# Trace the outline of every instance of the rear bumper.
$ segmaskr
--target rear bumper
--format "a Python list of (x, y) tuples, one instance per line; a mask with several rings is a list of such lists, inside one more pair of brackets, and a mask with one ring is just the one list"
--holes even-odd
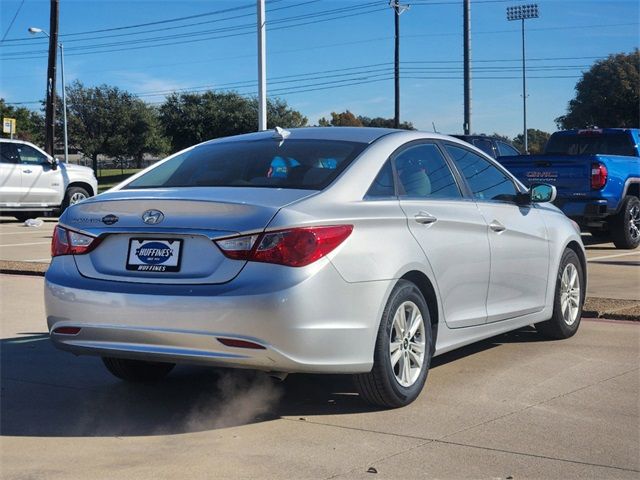
[[(327, 373), (354, 373), (370, 371), (373, 360), (373, 351), (382, 309), (392, 285), (392, 281), (346, 283), (326, 258), (308, 267), (297, 269), (264, 264), (250, 264), (230, 283), (218, 285), (164, 285), (136, 284), (88, 279), (79, 275), (72, 256), (56, 257), (46, 275), (45, 296), (47, 320), (50, 332), (62, 326), (81, 327), (77, 335), (51, 334), (52, 341), (58, 348), (80, 354), (258, 369), (269, 371)], [(217, 338), (244, 340), (261, 345), (263, 350), (225, 346)]]
[(566, 215), (581, 224), (593, 221), (603, 220), (611, 214), (607, 201), (603, 199), (583, 199), (579, 200), (571, 199), (558, 199), (555, 203)]

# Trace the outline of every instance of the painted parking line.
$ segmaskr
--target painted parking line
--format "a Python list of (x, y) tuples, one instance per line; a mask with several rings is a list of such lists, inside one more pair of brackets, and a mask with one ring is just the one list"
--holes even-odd
[(21, 344), (33, 342), (38, 341), (47, 340), (50, 338), (48, 334), (42, 334), (42, 336), (36, 336), (24, 338), (17, 339), (5, 340), (4, 343), (15, 344)]
[(47, 233), (51, 234), (53, 232), (44, 232), (40, 230), (25, 230), (25, 231), (5, 232), (0, 232), (0, 236), (10, 235), (31, 234), (39, 233), (43, 233), (47, 234)]
[(45, 242), (32, 242), (28, 243), (8, 244), (0, 244), (0, 248), (9, 247), (17, 247), (33, 245), (39, 245), (52, 244), (50, 243), (52, 242), (49, 241)]
[(635, 255), (640, 255), (640, 251), (636, 251), (638, 252), (631, 252), (618, 254), (602, 256), (590, 258), (587, 259), (588, 262), (599, 260), (603, 260), (605, 259), (621, 257)]

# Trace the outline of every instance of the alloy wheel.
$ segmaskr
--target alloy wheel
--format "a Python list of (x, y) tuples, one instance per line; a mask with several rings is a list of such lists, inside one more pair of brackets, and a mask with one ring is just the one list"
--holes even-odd
[(560, 300), (562, 316), (566, 324), (570, 326), (574, 324), (577, 319), (579, 311), (579, 305), (581, 296), (580, 287), (580, 281), (578, 271), (576, 267), (573, 263), (568, 263), (565, 267), (561, 277), (560, 296)]
[(640, 205), (636, 204), (630, 209), (629, 214), (629, 232), (631, 237), (633, 241), (637, 241), (640, 236)]
[(79, 192), (75, 192), (71, 197), (69, 201), (69, 205), (74, 205), (86, 199), (88, 197), (83, 193)]
[(391, 366), (397, 381), (402, 387), (410, 387), (416, 382), (422, 371), (425, 360), (426, 341), (424, 320), (420, 311), (416, 304), (410, 301), (405, 301), (396, 310), (391, 327), (389, 349)]

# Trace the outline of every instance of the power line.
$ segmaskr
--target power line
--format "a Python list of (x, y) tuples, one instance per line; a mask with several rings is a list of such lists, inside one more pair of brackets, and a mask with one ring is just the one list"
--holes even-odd
[[(241, 18), (251, 18), (255, 17), (255, 12), (238, 15), (200, 22), (190, 23), (183, 25), (172, 26), (140, 31), (98, 36), (94, 37), (77, 38), (65, 39), (64, 43), (67, 44), (75, 42), (81, 42), (106, 38), (113, 39), (111, 38), (140, 35), (157, 32), (165, 32), (168, 30), (172, 30), (207, 24), (222, 22), (229, 20), (233, 20)], [(308, 0), (300, 3), (269, 9), (267, 13), (272, 13), (276, 11), (294, 8), (319, 2), (321, 0)], [(24, 42), (37, 40), (39, 44), (44, 41), (38, 37), (33, 38), (15, 39), (11, 40), (17, 42), (21, 41)], [(14, 43), (10, 45), (0, 45), (2, 47), (20, 47), (24, 45)]]
[(0, 42), (5, 41), (7, 35), (10, 31), (17, 17), (21, 10), (21, 9), (24, 4), (25, 0), (22, 0), (16, 11), (3, 36), (1, 41)]
[[(119, 42), (72, 47), (67, 50), (71, 51), (65, 56), (72, 56), (135, 50), (146, 48), (153, 48), (199, 42), (215, 39), (228, 38), (247, 35), (253, 35), (255, 25), (251, 23), (209, 31), (203, 31), (156, 37)], [(267, 25), (277, 25), (267, 29), (271, 31), (285, 29), (334, 20), (340, 20), (346, 18), (373, 13), (387, 8), (370, 8), (381, 4), (378, 2), (370, 2), (361, 5), (321, 11), (292, 17), (287, 17), (270, 21)], [(33, 51), (12, 52), (6, 53), (0, 59), (4, 60), (21, 59), (41, 58), (41, 55), (35, 55), (45, 51)], [(200, 38), (181, 41), (174, 41), (167, 43), (156, 43), (152, 45), (136, 46), (130, 46), (136, 44), (168, 40), (174, 38), (187, 37), (189, 36), (200, 36)], [(210, 33), (214, 32), (233, 31), (236, 30), (249, 30), (244, 32), (203, 37), (201, 35), (206, 32)], [(78, 50), (98, 49), (120, 45), (129, 45), (125, 48), (120, 48), (72, 53)], [(316, 20), (282, 25), (278, 24), (306, 18), (314, 18)], [(322, 16), (329, 18), (316, 18)], [(22, 57), (20, 55), (33, 55)], [(352, 13), (344, 13), (349, 11)]]

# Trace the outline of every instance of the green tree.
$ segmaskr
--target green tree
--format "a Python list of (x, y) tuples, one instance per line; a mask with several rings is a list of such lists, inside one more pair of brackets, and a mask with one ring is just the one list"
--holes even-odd
[[(44, 142), (44, 118), (39, 112), (33, 111), (23, 107), (17, 107), (7, 104), (4, 98), (0, 98), (0, 116), (3, 118), (16, 118), (16, 132), (14, 138), (28, 141), (41, 146)], [(2, 137), (9, 138), (11, 134), (6, 134), (2, 133)]]
[(558, 127), (563, 129), (582, 128), (593, 126), (606, 127), (638, 127), (640, 120), (640, 51), (637, 49), (628, 55), (623, 53), (611, 55), (606, 59), (595, 62), (589, 71), (585, 72), (575, 87), (576, 95), (569, 103), (567, 113), (555, 119)]
[(129, 122), (132, 106), (136, 99), (129, 93), (112, 86), (104, 85), (93, 87), (85, 87), (81, 82), (77, 81), (67, 87), (67, 99), (69, 143), (83, 152), (85, 156), (91, 158), (94, 171), (98, 168), (97, 159), (99, 154), (121, 158), (126, 151), (130, 126)]
[(128, 120), (129, 130), (127, 137), (126, 154), (134, 158), (136, 163), (136, 168), (142, 168), (143, 159), (145, 154), (160, 155), (168, 152), (170, 147), (168, 140), (162, 134), (158, 111), (157, 109), (140, 100), (134, 100), (130, 111)]
[(347, 110), (339, 113), (335, 112), (331, 112), (331, 118), (332, 119), (328, 120), (324, 117), (319, 120), (319, 126), (341, 126), (362, 127), (363, 125), (362, 123), (353, 113)]
[[(220, 92), (208, 91), (203, 93), (175, 93), (168, 96), (164, 104), (160, 108), (160, 121), (164, 131), (174, 151), (211, 139), (256, 131), (258, 120), (258, 99), (244, 97), (234, 92)], [(279, 126), (285, 128), (300, 127), (307, 125), (307, 119), (300, 113), (290, 108), (284, 100), (276, 99), (269, 99), (267, 103), (267, 112), (268, 128)]]
[[(377, 117), (371, 118), (364, 116), (357, 116), (358, 120), (361, 122), (364, 127), (393, 128), (394, 128), (394, 119), (390, 118)], [(411, 130), (415, 130), (415, 128), (411, 122), (402, 122), (398, 125), (400, 129)]]
[[(364, 116), (356, 116), (351, 111), (347, 110), (339, 113), (331, 112), (331, 120), (324, 117), (319, 119), (319, 126), (341, 126), (364, 127), (394, 128), (394, 119), (390, 118), (376, 117), (372, 118)], [(399, 128), (409, 130), (416, 130), (411, 122), (401, 122)]]
[[(528, 149), (530, 154), (538, 154), (542, 153), (547, 142), (551, 134), (537, 129), (527, 129), (528, 135)], [(522, 133), (513, 138), (513, 145), (521, 152), (525, 153), (524, 144), (524, 137)]]

